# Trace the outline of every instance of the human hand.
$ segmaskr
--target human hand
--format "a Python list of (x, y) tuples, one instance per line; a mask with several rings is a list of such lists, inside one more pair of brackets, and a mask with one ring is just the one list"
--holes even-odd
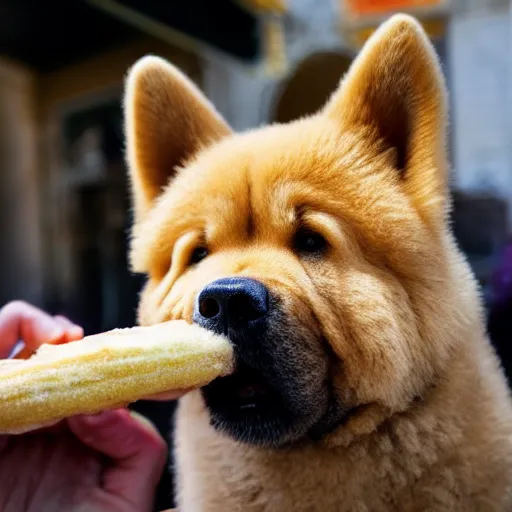
[[(88, 512), (142, 512), (151, 510), (155, 491), (166, 460), (166, 444), (152, 425), (142, 417), (125, 409), (119, 409), (94, 415), (73, 417), (53, 425), (20, 435), (0, 435), (0, 510), (7, 512), (53, 512), (57, 510)], [(31, 352), (43, 343), (64, 343), (83, 338), (83, 329), (62, 317), (53, 317), (25, 303), (15, 301), (0, 310), (0, 358), (7, 358), (20, 338)], [(179, 398), (181, 392), (165, 394), (167, 399)]]

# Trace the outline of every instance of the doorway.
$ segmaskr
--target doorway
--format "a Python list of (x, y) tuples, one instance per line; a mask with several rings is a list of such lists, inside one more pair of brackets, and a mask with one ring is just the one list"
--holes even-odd
[(348, 71), (352, 59), (342, 54), (331, 52), (323, 52), (313, 54), (305, 58), (297, 67), (292, 75), (283, 83), (278, 92), (276, 100), (271, 110), (270, 117), (272, 122), (285, 123), (315, 113), (322, 108), (331, 95), (337, 88), (343, 75)]

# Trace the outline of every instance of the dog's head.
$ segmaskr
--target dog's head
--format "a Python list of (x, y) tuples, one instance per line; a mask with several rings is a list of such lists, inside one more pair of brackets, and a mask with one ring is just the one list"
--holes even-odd
[(140, 322), (146, 324), (181, 318), (228, 335), (236, 349), (237, 369), (234, 375), (213, 382), (201, 391), (214, 427), (241, 441), (276, 446), (311, 437), (319, 437), (372, 408), (391, 412), (405, 409), (444, 372), (454, 344), (466, 321), (462, 295), (473, 288), (447, 230), (448, 174), (445, 150), (445, 90), (436, 56), (420, 25), (406, 16), (396, 16), (381, 27), (366, 46), (324, 109), (313, 117), (235, 135), (197, 88), (176, 69), (156, 57), (145, 57), (132, 68), (127, 82), (126, 109), (128, 155), (136, 215), (132, 247), (133, 268), (149, 276), (140, 304)]

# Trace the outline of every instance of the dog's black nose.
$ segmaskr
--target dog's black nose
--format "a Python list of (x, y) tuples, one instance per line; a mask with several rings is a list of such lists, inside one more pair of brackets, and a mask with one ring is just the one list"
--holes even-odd
[(268, 289), (261, 283), (251, 278), (232, 277), (215, 281), (206, 286), (199, 294), (196, 303), (193, 319), (195, 323), (220, 334), (228, 334), (229, 330), (242, 330), (259, 323), (268, 312)]

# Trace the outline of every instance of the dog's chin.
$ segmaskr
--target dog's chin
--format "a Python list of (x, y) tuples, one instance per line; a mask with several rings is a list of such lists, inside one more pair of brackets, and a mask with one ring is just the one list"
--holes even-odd
[(202, 389), (203, 398), (209, 412), (212, 426), (217, 430), (240, 442), (261, 446), (280, 447), (299, 440), (305, 436), (312, 425), (307, 419), (293, 412), (283, 392), (272, 385), (262, 372), (240, 361), (236, 370), (232, 375), (217, 379)]

